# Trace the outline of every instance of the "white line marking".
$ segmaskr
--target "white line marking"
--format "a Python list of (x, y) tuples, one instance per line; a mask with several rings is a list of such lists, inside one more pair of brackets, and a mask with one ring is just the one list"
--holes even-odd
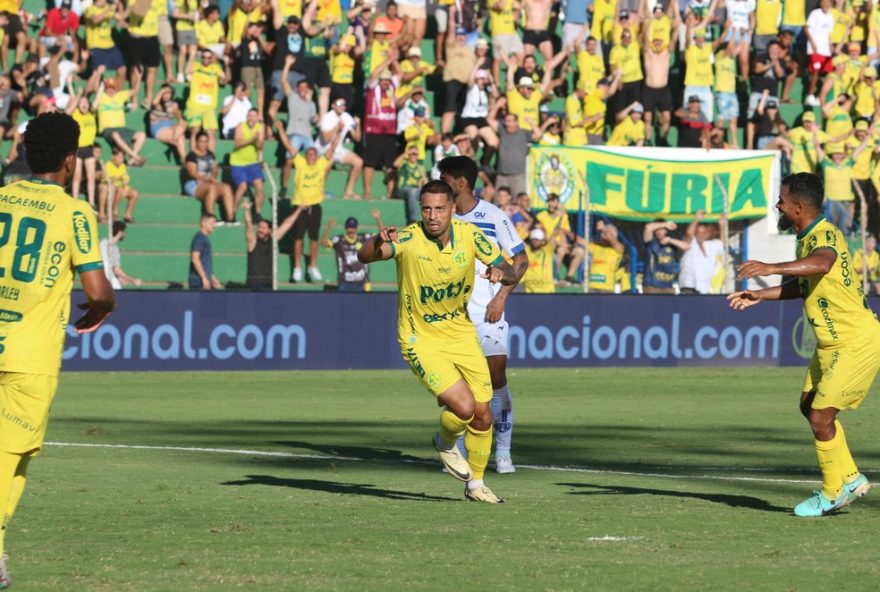
[(631, 541), (644, 540), (645, 537), (637, 536), (615, 536), (606, 534), (605, 536), (599, 537), (594, 536), (592, 537), (587, 537), (585, 541), (594, 542), (620, 542)]
[[(285, 458), (358, 462), (370, 462), (387, 463), (388, 461), (346, 456), (295, 453), (276, 451), (198, 447), (85, 443), (65, 442), (47, 442), (43, 444), (50, 446), (86, 448), (192, 452)], [(563, 472), (628, 476), (688, 480), (708, 480), (800, 484), (814, 484), (820, 481), (814, 480), (776, 479), (739, 476), (725, 476), (702, 474), (687, 475), (663, 473), (630, 471), (571, 466), (517, 464), (518, 468), (549, 472)], [(431, 460), (397, 459), (394, 463), (432, 465), (437, 463)], [(877, 471), (863, 471), (863, 473), (873, 473)]]

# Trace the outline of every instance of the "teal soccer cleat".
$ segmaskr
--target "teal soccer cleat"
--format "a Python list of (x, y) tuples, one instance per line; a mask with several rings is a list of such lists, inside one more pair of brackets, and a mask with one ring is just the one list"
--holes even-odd
[(855, 498), (843, 487), (840, 493), (835, 500), (829, 500), (823, 495), (821, 491), (814, 491), (812, 496), (808, 498), (796, 506), (793, 511), (796, 516), (803, 517), (818, 517), (830, 514), (849, 504)]
[(859, 476), (854, 480), (848, 483), (844, 483), (843, 488), (845, 490), (854, 498), (862, 497), (867, 494), (871, 487), (871, 485), (865, 476), (859, 473)]

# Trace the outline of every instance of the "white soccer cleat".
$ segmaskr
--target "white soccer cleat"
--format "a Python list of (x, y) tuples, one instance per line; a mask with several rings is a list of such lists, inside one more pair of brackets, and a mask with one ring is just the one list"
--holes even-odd
[(455, 444), (451, 448), (447, 448), (445, 442), (442, 441), (438, 431), (433, 438), (433, 445), (438, 452), (441, 460), (449, 474), (456, 479), (465, 482), (469, 480), (471, 476), (470, 466)]
[(311, 282), (319, 282), (324, 281), (320, 271), (317, 267), (308, 267), (307, 271), (309, 280)]
[(473, 489), (465, 487), (465, 497), (470, 501), (475, 501), (493, 504), (500, 504), (504, 503), (504, 500), (495, 495), (487, 486), (483, 485)]
[(495, 462), (496, 466), (496, 472), (500, 474), (505, 474), (514, 473), (516, 470), (514, 465), (509, 455), (503, 455), (501, 456), (496, 456)]

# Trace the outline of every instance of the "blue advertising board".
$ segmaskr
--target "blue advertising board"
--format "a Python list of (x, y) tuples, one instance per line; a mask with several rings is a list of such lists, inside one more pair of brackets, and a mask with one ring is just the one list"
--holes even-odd
[[(396, 293), (365, 294), (288, 292), (262, 293), (238, 292), (157, 292), (133, 291), (118, 293), (119, 308), (95, 334), (78, 336), (69, 328), (64, 353), (64, 370), (82, 371), (171, 370), (404, 369), (396, 339)], [(759, 366), (804, 365), (815, 345), (811, 329), (804, 319), (800, 301), (765, 303), (740, 313), (731, 310), (723, 297), (620, 295), (516, 295), (508, 300), (507, 317), (510, 324), (510, 365), (519, 367), (678, 366)], [(74, 303), (83, 299), (81, 294), (74, 293)], [(876, 310), (880, 301), (871, 301)]]

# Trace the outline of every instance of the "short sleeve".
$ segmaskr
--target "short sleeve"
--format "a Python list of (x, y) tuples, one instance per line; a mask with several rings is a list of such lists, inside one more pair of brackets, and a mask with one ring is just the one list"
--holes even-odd
[[(98, 226), (94, 211), (89, 207), (77, 208), (72, 211), (70, 224), (72, 241), (71, 254), (71, 263), (77, 273), (103, 269), (103, 263), (99, 245)], [(76, 202), (80, 204), (84, 202)]]
[(497, 239), (500, 247), (507, 255), (511, 257), (518, 254), (524, 250), (524, 245), (516, 231), (512, 220), (503, 212), (498, 212), (495, 225), (496, 229)]
[(412, 229), (408, 228), (398, 232), (398, 238), (396, 242), (389, 243), (392, 250), (392, 257), (396, 259), (401, 259), (409, 250), (413, 236)]
[(477, 227), (472, 228), (473, 237), (472, 238), (476, 257), (485, 264), (494, 266), (503, 262), (503, 258), (501, 252)]
[(201, 233), (197, 233), (192, 239), (190, 251), (193, 252), (197, 252), (201, 253), (203, 250), (203, 246), (204, 238)]
[(848, 248), (845, 242), (837, 240), (843, 236), (838, 234), (834, 228), (826, 226), (824, 229), (816, 229), (808, 237), (808, 243), (809, 253), (811, 254), (820, 249), (830, 249), (839, 254), (839, 249), (843, 248), (845, 250)]

